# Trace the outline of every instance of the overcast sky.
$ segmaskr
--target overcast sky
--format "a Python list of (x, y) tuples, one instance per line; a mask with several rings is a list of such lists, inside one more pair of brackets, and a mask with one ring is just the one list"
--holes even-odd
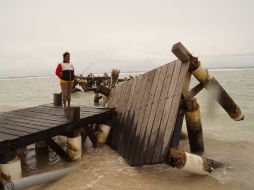
[(173, 44), (180, 41), (195, 55), (200, 57), (201, 61), (208, 67), (254, 66), (254, 0), (156, 0), (152, 1), (148, 0), (68, 0), (0, 0), (0, 77), (27, 76), (37, 76), (54, 75), (56, 64), (62, 61), (62, 53), (68, 50), (71, 54), (71, 60), (76, 69), (76, 73), (87, 72), (100, 72), (109, 71), (113, 68), (118, 68), (122, 71), (145, 71), (176, 59), (170, 51)]

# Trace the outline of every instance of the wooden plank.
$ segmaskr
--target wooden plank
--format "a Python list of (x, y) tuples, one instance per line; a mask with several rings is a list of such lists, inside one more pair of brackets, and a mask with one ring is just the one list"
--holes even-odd
[(112, 144), (116, 146), (114, 147), (117, 148), (118, 142), (117, 144), (119, 135), (121, 128), (119, 118), (121, 118), (121, 112), (118, 111), (121, 103), (121, 100), (123, 93), (125, 85), (125, 83), (124, 83), (122, 84), (121, 84), (117, 86), (118, 90), (118, 93), (116, 97), (115, 95), (116, 100), (115, 101), (115, 105), (117, 114), (112, 123), (113, 126), (112, 131)]
[(118, 146), (117, 145), (117, 150), (118, 152), (121, 146), (122, 146), (123, 140), (123, 124), (122, 119), (124, 115), (124, 107), (126, 107), (126, 101), (128, 90), (130, 90), (131, 84), (129, 80), (127, 83), (126, 81), (124, 85), (123, 83), (123, 88), (124, 88), (122, 96), (121, 102), (118, 107), (118, 113), (120, 113), (120, 115), (118, 115), (118, 121), (119, 121), (118, 125), (119, 127), (118, 132), (115, 138), (116, 138), (116, 142)]
[[(126, 135), (127, 137), (126, 132), (127, 134), (129, 130), (127, 126), (126, 125), (127, 121), (128, 123), (126, 116), (127, 118), (128, 112), (129, 110), (127, 109), (131, 106), (131, 102), (133, 98), (134, 97), (130, 97), (128, 94), (129, 100), (129, 102), (127, 99), (126, 103), (125, 108), (122, 112), (122, 116), (121, 120), (122, 119), (121, 123), (122, 129), (120, 136), (121, 141), (120, 142), (117, 150), (120, 155), (123, 155), (124, 151), (124, 149), (126, 142)], [(133, 96), (134, 94), (134, 92), (136, 85), (133, 85), (132, 89), (130, 85), (129, 91)]]
[(145, 75), (138, 76), (137, 79), (136, 86), (134, 92), (134, 96), (132, 100), (129, 112), (127, 115), (126, 130), (126, 141), (121, 151), (122, 156), (126, 159), (130, 157), (129, 156), (131, 145), (131, 140), (135, 132), (135, 126), (133, 126), (134, 120), (137, 118), (138, 114), (138, 107), (141, 102), (140, 102), (144, 94), (141, 93), (142, 90), (143, 92), (142, 88), (144, 88), (148, 77), (148, 74), (143, 74)]
[[(47, 122), (51, 123), (68, 122), (67, 118), (63, 116), (54, 116), (51, 114), (43, 114), (35, 112), (9, 112), (8, 114), (7, 112), (3, 118), (3, 119), (7, 117), (7, 118), (10, 117), (24, 118), (24, 119), (37, 121), (38, 120), (45, 120)], [(0, 119), (1, 121), (1, 116)]]
[(39, 124), (36, 125), (23, 123), (15, 121), (10, 120), (6, 120), (4, 121), (0, 121), (0, 127), (2, 127), (2, 126), (7, 124), (17, 126), (17, 127), (28, 128), (40, 130), (44, 130), (45, 128), (45, 126), (42, 126)]
[(168, 155), (168, 150), (170, 145), (172, 133), (172, 131), (175, 125), (176, 117), (178, 112), (180, 101), (182, 94), (184, 79), (187, 73), (189, 67), (189, 63), (187, 63), (183, 64), (179, 61), (178, 60), (176, 64), (181, 65), (181, 68), (177, 82), (178, 83), (174, 85), (175, 90), (173, 94), (170, 89), (169, 94), (169, 98), (165, 106), (170, 107), (169, 114), (167, 110), (164, 110), (165, 116), (162, 121), (163, 123), (162, 128), (161, 128), (157, 139), (164, 139), (159, 141), (158, 142), (158, 146), (157, 144), (154, 152), (153, 161), (154, 162), (161, 162), (165, 160), (167, 153)]
[[(118, 120), (119, 115), (116, 111), (116, 113), (113, 117), (112, 120), (112, 124), (111, 131), (109, 135), (109, 146), (110, 144), (112, 148), (116, 148), (116, 142), (115, 144), (116, 139), (117, 138), (115, 138), (119, 128), (119, 124), (118, 126), (119, 121)], [(122, 88), (122, 84), (119, 85), (117, 85), (114, 89), (114, 91), (111, 91), (110, 97), (113, 99), (111, 103), (110, 105), (109, 103), (109, 106), (113, 106), (114, 104), (114, 108), (115, 106), (117, 110), (118, 104), (118, 100), (119, 102), (121, 97), (119, 95), (122, 91), (121, 92)]]
[(146, 163), (150, 163), (152, 162), (154, 147), (155, 149), (155, 143), (158, 136), (158, 131), (160, 130), (160, 126), (162, 117), (166, 102), (168, 92), (170, 85), (172, 81), (171, 80), (174, 72), (175, 66), (175, 62), (173, 62), (169, 64), (168, 63), (164, 81), (160, 83), (162, 86), (159, 85), (158, 91), (161, 91), (160, 96), (160, 97), (157, 102), (154, 102), (158, 105), (154, 115), (154, 112), (149, 119), (149, 127), (147, 127), (147, 131), (143, 145), (142, 150), (142, 152), (138, 163), (136, 164)]
[(136, 78), (132, 79), (133, 82), (132, 82), (130, 91), (126, 105), (126, 106), (125, 110), (123, 114), (122, 125), (123, 129), (122, 131), (123, 141), (120, 145), (118, 151), (120, 155), (122, 155), (124, 154), (125, 144), (126, 146), (127, 137), (129, 132), (129, 128), (127, 127), (127, 123), (133, 118), (129, 118), (129, 114), (132, 104), (133, 97), (135, 96), (135, 91), (138, 79)]
[(24, 136), (28, 134), (29, 134), (31, 133), (20, 131), (19, 131), (7, 128), (2, 128), (1, 126), (0, 131), (0, 132), (5, 133), (12, 135), (18, 136), (21, 137), (19, 136)]
[[(44, 123), (42, 119), (41, 123), (40, 121), (31, 121), (24, 119), (22, 119), (14, 117), (6, 117), (8, 118), (3, 118), (5, 119), (0, 121), (13, 121), (23, 123), (36, 125), (36, 127), (39, 123), (40, 126), (43, 126), (47, 128), (54, 127), (56, 126), (56, 124)], [(63, 122), (60, 124), (64, 124)], [(60, 125), (59, 123), (58, 125)]]
[[(93, 111), (91, 112), (96, 111), (94, 112), (98, 111), (99, 112), (105, 110), (109, 110), (113, 108), (107, 107), (109, 108), (94, 106), (89, 106), (81, 105), (77, 105), (75, 106), (79, 106), (81, 110), (86, 111)], [(55, 109), (53, 110), (58, 109), (63, 110), (63, 107), (59, 106), (55, 106), (52, 104), (43, 104), (45, 105), (40, 105), (37, 107), (34, 108), (44, 108)]]
[[(151, 111), (148, 123), (148, 126), (145, 132), (143, 143), (143, 145), (139, 151), (140, 151), (140, 156), (135, 159), (135, 164), (139, 165), (140, 164), (149, 163), (152, 161), (153, 151), (155, 146), (155, 142), (157, 138), (157, 134), (159, 130), (160, 126), (161, 119), (163, 112), (165, 106), (166, 98), (169, 88), (174, 70), (175, 66), (175, 65), (174, 61), (173, 63), (167, 64), (165, 70), (165, 74), (163, 71), (163, 75), (159, 81), (159, 82), (158, 86), (156, 90), (156, 94), (158, 94), (158, 97), (155, 96), (153, 105)], [(153, 106), (156, 105), (158, 106)]]
[[(34, 112), (38, 113), (45, 114), (45, 113), (49, 115), (49, 114), (53, 114), (61, 116), (63, 116), (64, 110), (61, 108), (53, 108), (43, 107), (39, 107), (37, 108), (33, 108), (24, 110), (14, 111), (14, 113), (30, 112)], [(102, 113), (102, 112), (111, 110), (113, 108), (103, 109), (98, 109), (90, 108), (92, 109), (88, 108), (82, 108), (81, 106), (81, 112), (88, 113)]]
[(0, 128), (13, 129), (13, 130), (27, 132), (32, 133), (40, 131), (39, 129), (28, 128), (23, 126), (21, 127), (16, 125), (8, 124), (4, 124), (0, 123)]
[(121, 113), (121, 117), (118, 117), (118, 119), (120, 122), (121, 130), (119, 130), (119, 134), (118, 143), (117, 151), (120, 152), (124, 143), (124, 138), (126, 134), (124, 133), (125, 129), (125, 124), (124, 126), (125, 117), (124, 119), (126, 112), (128, 103), (128, 99), (130, 96), (129, 97), (131, 90), (131, 89), (133, 82), (133, 80), (131, 80), (126, 83), (126, 89), (125, 96), (123, 98), (123, 104), (122, 104), (120, 109), (119, 112)]
[(143, 139), (146, 129), (148, 123), (148, 119), (151, 111), (152, 105), (155, 105), (154, 98), (156, 95), (156, 89), (158, 88), (158, 84), (161, 77), (163, 75), (165, 76), (166, 71), (163, 71), (165, 66), (163, 68), (163, 66), (155, 70), (155, 74), (154, 78), (149, 85), (150, 87), (149, 92), (149, 96), (146, 97), (146, 104), (143, 110), (142, 111), (143, 113), (141, 117), (139, 118), (138, 125), (136, 132), (136, 137), (132, 146), (132, 152), (129, 159), (129, 163), (131, 163), (131, 165), (135, 165), (135, 159), (138, 159), (141, 148), (143, 143)]
[(171, 111), (171, 106), (173, 98), (177, 84), (177, 82), (181, 69), (181, 62), (175, 62), (175, 65), (173, 75), (171, 79), (171, 81), (166, 98), (166, 100), (165, 104), (161, 121), (160, 125), (159, 132), (157, 135), (157, 139), (156, 139), (154, 151), (153, 162), (156, 160), (156, 161), (159, 159), (155, 154), (159, 155), (161, 150), (162, 139), (164, 136), (164, 132), (167, 126), (167, 122), (169, 115)]
[(131, 128), (135, 128), (134, 131), (135, 131), (130, 139), (127, 140), (131, 141), (131, 143), (129, 147), (131, 149), (126, 151), (130, 153), (129, 154), (127, 160), (130, 165), (130, 160), (132, 160), (134, 155), (135, 155), (135, 150), (134, 150), (138, 139), (137, 138), (140, 132), (140, 127), (138, 124), (139, 121), (142, 120), (143, 115), (145, 110), (151, 87), (151, 86), (155, 73), (156, 70), (151, 70), (153, 71), (149, 71), (145, 76), (146, 76), (146, 79), (143, 84), (140, 90), (140, 94), (139, 98), (138, 103), (134, 117), (134, 121), (132, 125), (131, 124)]
[[(141, 85), (143, 78), (143, 76), (139, 76), (141, 77), (138, 77), (133, 80), (137, 81), (135, 83), (137, 84), (133, 87), (135, 87), (132, 99), (130, 103), (131, 104), (129, 108), (129, 110), (127, 114), (127, 123), (125, 125), (127, 132), (125, 132), (125, 135), (128, 136), (129, 134), (129, 122), (132, 120), (130, 119), (134, 117), (130, 115), (134, 115), (131, 113), (133, 112), (132, 107), (133, 106), (135, 105), (136, 107), (136, 102), (138, 102), (134, 100), (137, 100), (138, 95)], [(116, 117), (115, 119), (117, 119)], [(119, 125), (118, 127), (120, 127)], [(125, 143), (124, 141), (123, 143)], [(121, 149), (120, 151), (122, 151)]]
[(9, 134), (2, 132), (0, 132), (0, 137), (1, 141), (11, 140), (14, 139), (18, 138), (18, 136)]
[(48, 120), (45, 118), (46, 119), (41, 118), (29, 117), (29, 115), (25, 115), (25, 116), (21, 114), (22, 115), (17, 115), (12, 113), (8, 113), (7, 115), (6, 113), (6, 117), (0, 119), (3, 120), (8, 119), (16, 121), (19, 121), (24, 123), (28, 123), (35, 124), (35, 126), (38, 122), (41, 123), (45, 124), (47, 126), (55, 126), (63, 124), (67, 122), (70, 122), (66, 119), (62, 120), (64, 119), (59, 118), (59, 120), (53, 120), (55, 121)]
[[(40, 120), (39, 121), (43, 120), (44, 123), (53, 123), (57, 125), (60, 121), (61, 122), (60, 125), (63, 122), (69, 122), (66, 117), (62, 114), (59, 116), (52, 115), (52, 114), (46, 111), (44, 112), (46, 113), (40, 113), (36, 112), (39, 110), (30, 111), (26, 110), (26, 111), (13, 112), (7, 113), (4, 115), (7, 117), (14, 116), (18, 118), (26, 118), (26, 120), (36, 121)], [(81, 112), (80, 116), (83, 117), (85, 117), (95, 115), (101, 113), (103, 113), (103, 111), (101, 111), (96, 113), (92, 112)]]
[(50, 138), (46, 138), (48, 139), (45, 139), (45, 141), (49, 147), (57, 153), (64, 161), (71, 162), (72, 160), (72, 159), (69, 155), (69, 154), (64, 151), (55, 141)]

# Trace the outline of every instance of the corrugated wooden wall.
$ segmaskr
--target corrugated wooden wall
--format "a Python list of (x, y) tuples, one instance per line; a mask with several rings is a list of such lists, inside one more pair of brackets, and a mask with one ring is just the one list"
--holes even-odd
[(116, 111), (117, 113), (113, 120), (113, 124), (109, 140), (109, 144), (113, 148), (132, 166), (165, 162), (165, 159), (168, 153), (174, 129), (182, 93), (183, 83), (189, 66), (188, 62), (183, 64), (179, 61), (175, 61), (148, 72), (118, 86), (111, 91), (108, 104), (111, 107), (116, 107)]

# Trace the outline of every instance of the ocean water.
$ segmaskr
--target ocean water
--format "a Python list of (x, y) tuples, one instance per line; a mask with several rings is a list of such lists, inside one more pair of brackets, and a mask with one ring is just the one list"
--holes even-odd
[[(52, 151), (45, 153), (36, 152), (33, 145), (27, 147), (23, 149), (22, 160), (24, 177), (35, 174), (71, 166), (77, 166), (77, 170), (65, 177), (57, 181), (47, 184), (31, 188), (32, 189), (60, 190), (107, 189), (117, 190), (118, 189), (151, 189), (173, 190), (177, 189), (181, 190), (190, 189), (250, 189), (254, 189), (254, 125), (254, 108), (253, 104), (254, 98), (254, 70), (249, 69), (225, 69), (221, 70), (209, 71), (222, 85), (241, 108), (245, 115), (244, 121), (233, 121), (221, 107), (215, 102), (211, 105), (211, 98), (209, 93), (205, 90), (198, 94), (197, 99), (201, 106), (205, 151), (204, 155), (208, 157), (225, 163), (224, 167), (214, 171), (209, 176), (199, 176), (187, 173), (183, 171), (172, 168), (166, 164), (138, 167), (131, 167), (114, 151), (106, 145), (100, 148), (93, 149), (90, 142), (88, 140), (84, 147), (83, 157), (80, 161), (72, 163), (67, 163), (63, 161)], [(8, 111), (52, 102), (54, 92), (60, 92), (58, 81), (55, 77), (33, 77), (31, 78), (0, 79), (0, 112), (4, 112)], [(87, 93), (79, 92), (72, 95), (73, 103), (78, 105), (80, 104), (93, 105), (93, 93)], [(181, 146), (189, 151), (188, 141), (181, 141)], [(191, 85), (195, 85), (197, 83), (193, 77)], [(182, 130), (186, 131), (185, 123)]]

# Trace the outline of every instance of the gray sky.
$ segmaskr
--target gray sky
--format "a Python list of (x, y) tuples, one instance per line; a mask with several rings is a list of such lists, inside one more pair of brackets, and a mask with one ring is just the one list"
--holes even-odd
[(71, 54), (71, 60), (75, 67), (77, 73), (83, 72), (88, 65), (93, 64), (86, 72), (100, 72), (109, 71), (113, 68), (118, 68), (124, 71), (145, 71), (176, 59), (170, 51), (173, 44), (180, 41), (195, 55), (200, 57), (201, 61), (208, 67), (254, 66), (254, 0), (156, 0), (152, 1), (146, 0), (95, 0), (91, 1), (83, 0), (0, 0), (0, 66), (0, 77), (17, 76), (53, 75), (57, 63), (62, 62), (62, 53), (68, 50)]

